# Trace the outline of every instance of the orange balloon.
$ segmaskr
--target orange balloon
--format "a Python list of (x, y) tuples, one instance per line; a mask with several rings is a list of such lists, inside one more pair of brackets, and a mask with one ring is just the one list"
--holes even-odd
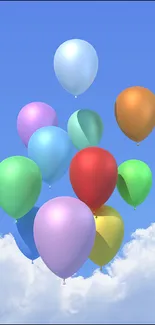
[(127, 137), (136, 142), (139, 142), (143, 140), (150, 134), (153, 129), (155, 125), (155, 96), (149, 89), (137, 86), (135, 87), (131, 87), (126, 89), (119, 94), (116, 100), (115, 107), (115, 116), (118, 124), (120, 128)]

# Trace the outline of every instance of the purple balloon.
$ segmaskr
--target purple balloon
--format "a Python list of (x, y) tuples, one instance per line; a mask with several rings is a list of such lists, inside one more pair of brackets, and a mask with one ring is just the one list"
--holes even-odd
[(47, 104), (46, 103), (38, 102), (32, 102), (23, 107), (20, 111), (17, 118), (17, 127), (18, 133), (21, 139), (26, 146), (28, 146), (28, 143), (30, 138), (35, 131), (40, 128), (47, 126), (57, 126), (58, 124), (56, 113), (54, 109)]
[(78, 199), (71, 197), (58, 197), (48, 201), (39, 209), (34, 222), (34, 240), (39, 253), (46, 266), (55, 274), (61, 278), (65, 279), (71, 276), (79, 270), (79, 269), (87, 259), (92, 249), (95, 240), (96, 230), (93, 214), (87, 205)]

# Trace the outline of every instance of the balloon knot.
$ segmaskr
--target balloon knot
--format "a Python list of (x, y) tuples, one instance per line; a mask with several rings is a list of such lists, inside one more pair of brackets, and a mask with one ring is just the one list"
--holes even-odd
[(77, 98), (77, 96), (74, 97)]
[(136, 210), (136, 207), (134, 207), (134, 210)]
[(63, 279), (63, 285), (66, 285), (65, 279)]
[(102, 266), (100, 266), (100, 272), (102, 272)]
[(51, 185), (49, 185), (49, 189), (51, 189)]
[(34, 264), (34, 263), (33, 259), (31, 263)]
[(141, 143), (137, 143), (137, 146), (141, 145), (139, 144)]

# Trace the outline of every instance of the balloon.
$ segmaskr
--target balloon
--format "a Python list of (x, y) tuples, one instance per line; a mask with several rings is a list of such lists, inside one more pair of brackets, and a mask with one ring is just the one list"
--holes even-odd
[(127, 137), (134, 141), (139, 142), (143, 140), (150, 134), (153, 129), (155, 125), (155, 97), (153, 93), (149, 90), (145, 88), (141, 87), (130, 87), (121, 92), (117, 98), (115, 105), (115, 116), (118, 124), (120, 128), (124, 133)]
[(72, 160), (70, 166), (70, 180), (74, 191), (80, 200), (84, 202), (93, 210), (98, 208), (109, 199), (115, 188), (117, 180), (117, 165), (115, 160), (113, 156), (107, 151), (103, 149), (96, 147), (91, 147), (82, 150), (75, 155)]
[(31, 210), (37, 200), (41, 190), (42, 182), (41, 174), (39, 169), (37, 165), (31, 160), (25, 157), (19, 156), (15, 156), (7, 158), (0, 163), (0, 205), (5, 212), (13, 218), (18, 219), (22, 217)]
[(125, 201), (129, 204), (135, 208), (143, 202), (148, 195), (151, 189), (152, 185), (152, 173), (148, 165), (143, 162), (139, 160), (128, 160), (121, 164), (118, 169), (118, 175), (117, 188), (120, 194)]
[(57, 78), (62, 87), (66, 90), (73, 95), (77, 96), (83, 93), (90, 87), (94, 80), (97, 74), (98, 68), (98, 57), (96, 52), (92, 45), (87, 42), (83, 40), (77, 39), (72, 39), (65, 42), (59, 46), (55, 54), (54, 59), (54, 70)]
[(28, 142), (33, 133), (38, 129), (45, 126), (57, 126), (58, 122), (57, 123), (57, 118), (55, 110), (47, 104), (40, 102), (32, 102), (23, 107), (20, 111), (17, 118), (17, 127), (18, 133), (25, 146), (28, 146)]
[(75, 198), (69, 197), (57, 197), (47, 202), (41, 207), (36, 216), (34, 224), (34, 237), (37, 248), (43, 261), (52, 272), (61, 278), (65, 279), (73, 275), (81, 267), (88, 257), (94, 244), (96, 230), (95, 229), (95, 224), (92, 212), (84, 203)]
[(71, 139), (75, 147), (80, 150), (90, 146), (97, 146), (99, 143), (101, 139), (103, 131), (103, 124), (101, 119), (99, 115), (94, 111), (86, 109), (82, 110), (79, 110), (73, 113), (69, 119), (68, 121), (68, 125), (67, 127), (69, 136)]
[(121, 245), (123, 240), (124, 234), (124, 223), (121, 217), (117, 211), (111, 207), (109, 206), (102, 206), (101, 208), (96, 211), (95, 212), (95, 216), (96, 214), (97, 218), (95, 218), (96, 228), (96, 235), (95, 242), (89, 257), (93, 262), (101, 267), (109, 263), (115, 256), (120, 248)]
[(39, 167), (41, 171), (42, 175), (44, 181), (50, 185), (54, 182), (61, 178), (65, 173), (69, 167), (73, 152), (74, 148), (70, 139), (68, 135), (65, 131), (60, 128), (52, 126), (48, 126), (50, 127), (45, 127), (38, 130), (32, 135), (28, 144), (28, 156), (33, 160), (34, 160)]
[(15, 240), (17, 245), (20, 250), (25, 256), (33, 261), (39, 257), (39, 253), (38, 252), (34, 241), (33, 230), (34, 220), (39, 208), (35, 207), (24, 216), (20, 219), (18, 221), (15, 225), (15, 230), (13, 234)]

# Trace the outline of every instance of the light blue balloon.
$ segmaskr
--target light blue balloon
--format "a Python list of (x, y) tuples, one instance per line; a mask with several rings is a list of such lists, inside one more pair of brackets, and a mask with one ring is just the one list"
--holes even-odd
[(31, 137), (28, 144), (28, 155), (31, 159), (35, 161), (41, 171), (43, 180), (50, 185), (54, 182), (60, 179), (65, 173), (68, 169), (73, 155), (74, 147), (66, 131), (58, 127), (52, 126), (47, 126), (49, 127), (44, 127), (37, 130)]
[(67, 41), (60, 45), (55, 54), (54, 59), (54, 70), (57, 78), (60, 83), (64, 89), (75, 96), (77, 96), (83, 93), (90, 87), (94, 80), (97, 74), (98, 68), (98, 57), (96, 52), (93, 46), (87, 42), (83, 40), (77, 39), (73, 39)]

